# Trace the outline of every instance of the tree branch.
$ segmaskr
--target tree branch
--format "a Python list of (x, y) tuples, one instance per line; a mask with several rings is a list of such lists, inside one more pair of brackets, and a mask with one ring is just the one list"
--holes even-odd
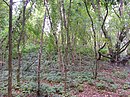
[(86, 9), (88, 15), (91, 21), (92, 29), (94, 33), (95, 35), (96, 33), (94, 27), (93, 19), (92, 18), (88, 9), (88, 7), (86, 1), (84, 1), (84, 2)]
[[(129, 45), (130, 44), (130, 40), (125, 44), (123, 45), (118, 54), (122, 53), (125, 49), (126, 51), (126, 49)], [(123, 50), (123, 48), (124, 48), (124, 49)]]
[(107, 55), (102, 54), (100, 51), (105, 47), (107, 43), (105, 42), (101, 48), (100, 47), (98, 51), (99, 57), (96, 59), (99, 60), (101, 59), (101, 56), (111, 59), (113, 59)]
[(102, 26), (101, 27), (104, 35), (106, 39), (107, 38), (107, 34), (105, 28), (104, 27), (106, 19), (108, 15), (108, 3), (106, 3), (106, 11), (107, 11), (105, 16), (103, 20)]
[(105, 42), (101, 48), (99, 48), (99, 50), (97, 51), (99, 51), (105, 47), (107, 43)]
[(114, 8), (112, 8), (114, 12), (119, 19), (121, 18), (117, 12), (116, 12)]
[(4, 4), (5, 2), (8, 7), (10, 5), (4, 0), (3, 0)]
[(112, 59), (112, 57), (110, 57), (107, 55), (105, 55), (100, 52), (101, 56), (106, 57), (104, 58)]

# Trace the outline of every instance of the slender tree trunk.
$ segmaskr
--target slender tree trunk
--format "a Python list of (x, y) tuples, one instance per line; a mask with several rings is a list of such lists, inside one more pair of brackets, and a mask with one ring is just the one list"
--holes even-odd
[[(71, 10), (71, 6), (72, 0), (70, 0), (70, 2), (68, 12), (67, 22), (66, 33), (67, 44), (65, 50), (65, 62), (66, 60), (65, 64), (66, 62), (65, 67), (65, 81), (64, 90), (66, 94), (67, 90), (66, 92), (67, 81), (67, 70), (68, 72), (67, 66), (68, 66), (70, 62), (69, 63), (69, 59), (70, 45), (70, 32), (69, 34), (70, 26), (70, 18)], [(64, 24), (65, 26), (66, 22), (64, 19)], [(64, 14), (65, 14), (65, 13), (64, 12)], [(64, 17), (65, 17), (65, 16), (64, 15)]]
[(76, 42), (75, 38), (75, 34), (76, 33), (72, 34), (72, 38), (71, 41), (72, 39), (71, 44), (72, 42), (71, 47), (71, 52), (72, 60), (71, 62), (74, 66), (75, 62), (75, 55), (76, 57), (75, 51), (76, 53), (75, 48), (75, 44), (76, 46), (75, 40)]
[(123, 0), (118, 1), (120, 2), (120, 4), (119, 11), (121, 17), (123, 13)]
[[(48, 16), (50, 24), (52, 31), (53, 37), (54, 35), (55, 42), (54, 42), (57, 53), (58, 51), (58, 40), (56, 32), (53, 27), (53, 25), (51, 17), (49, 11), (48, 5), (48, 1), (46, 0), (44, 1), (46, 9)], [(46, 2), (45, 3), (45, 1), (46, 1)]]
[(97, 44), (96, 39), (97, 41), (96, 36), (96, 32), (94, 27), (94, 23), (91, 15), (90, 14), (87, 4), (86, 0), (84, 3), (86, 8), (87, 13), (91, 21), (91, 24), (94, 38), (94, 44), (93, 42), (94, 46), (94, 60), (95, 58), (94, 62), (95, 66), (94, 73), (94, 77), (96, 80), (97, 76), (97, 69), (98, 67), (97, 64), (98, 66), (97, 61), (97, 48), (96, 50), (97, 46), (96, 48)]
[(64, 26), (66, 30), (67, 25), (66, 20), (66, 16), (65, 12), (66, 14), (64, 6), (64, 0), (61, 0), (62, 10), (63, 14)]
[(38, 72), (37, 70), (38, 76), (37, 80), (38, 82), (38, 87), (37, 96), (39, 97), (40, 95), (40, 77), (41, 65), (42, 53), (43, 41), (43, 37), (45, 25), (46, 15), (46, 10), (45, 12), (43, 22), (42, 30), (40, 44), (39, 54), (38, 57), (39, 55), (38, 60)]
[[(62, 25), (61, 27), (63, 31), (63, 27), (62, 27), (64, 25), (65, 30), (66, 29), (66, 14), (65, 15), (64, 0), (61, 0), (61, 13), (60, 14), (61, 14), (61, 25)], [(62, 72), (64, 74), (64, 82), (63, 83), (64, 83), (64, 90), (66, 94), (66, 79), (67, 79), (67, 73), (66, 73), (66, 60), (68, 59), (66, 58), (66, 50), (65, 50), (65, 47), (63, 48), (64, 50), (63, 51), (65, 51), (65, 52), (62, 53), (65, 53), (64, 57), (63, 57), (63, 66), (62, 66)], [(63, 36), (63, 32), (62, 32), (62, 39), (63, 41), (66, 41), (66, 39), (63, 40), (64, 36)], [(65, 46), (62, 44), (63, 46)], [(64, 43), (62, 42), (62, 43)], [(63, 15), (63, 16), (62, 16)], [(62, 17), (63, 17), (63, 18)]]
[(63, 72), (63, 67), (62, 54), (62, 45), (64, 49), (64, 41), (63, 28), (63, 22), (62, 15), (62, 11), (61, 7), (62, 9), (61, 5), (61, 1), (57, 0), (58, 3), (59, 13), (61, 24), (60, 22), (61, 28), (61, 32), (59, 38), (60, 39), (61, 37), (61, 41), (62, 42), (58, 41), (58, 61), (60, 69), (61, 73), (62, 71), (62, 75), (63, 73), (62, 70)]
[[(61, 55), (65, 53), (65, 49), (64, 51), (65, 47), (65, 43), (64, 32), (64, 27), (66, 26), (66, 22), (64, 22), (65, 16), (64, 17), (65, 13), (63, 12), (65, 12), (64, 8), (64, 4), (63, 0), (61, 1), (59, 1), (60, 6), (59, 9), (60, 13), (61, 27), (61, 36), (62, 44), (61, 42), (62, 45), (60, 49), (59, 48), (60, 52), (60, 57), (61, 65), (60, 63), (61, 67), (61, 71), (63, 75), (64, 73), (64, 62), (63, 59), (64, 61), (64, 56)], [(65, 19), (65, 21), (66, 21), (66, 20)]]
[(106, 7), (105, 5), (106, 9), (106, 13), (104, 18), (103, 21), (101, 28), (104, 35), (104, 37), (108, 40), (107, 44), (108, 42), (108, 48), (111, 59), (110, 61), (113, 62), (115, 58), (115, 53), (112, 47), (112, 40), (110, 36), (108, 35), (108, 31), (106, 29), (105, 24), (108, 14), (109, 10), (108, 9), (108, 1), (106, 1)]
[[(121, 43), (122, 43), (124, 38), (126, 37), (126, 34), (123, 30), (126, 28), (124, 27), (123, 27), (121, 32), (119, 32), (117, 38), (118, 36), (118, 38), (117, 42), (115, 46), (116, 52), (116, 57), (115, 55), (116, 61), (119, 61), (120, 55), (121, 54), (117, 54), (120, 52)], [(120, 17), (122, 17), (123, 13), (123, 0), (118, 1), (120, 2), (119, 13)]]
[(8, 36), (9, 42), (8, 40), (9, 47), (9, 51), (8, 64), (8, 97), (12, 97), (12, 12), (13, 8), (12, 10), (13, 0), (10, 0), (9, 9), (9, 38)]
[(94, 10), (96, 13), (96, 7), (94, 3), (94, 0), (91, 0), (91, 3)]
[(20, 73), (21, 61), (21, 52), (18, 52), (18, 62), (17, 75), (17, 85), (20, 86)]
[(70, 32), (69, 34), (70, 30), (70, 18), (71, 10), (71, 6), (72, 0), (70, 0), (70, 2), (68, 12), (67, 25), (66, 31), (67, 43), (67, 49), (70, 53), (70, 45), (71, 47), (70, 42)]
[(37, 96), (39, 97), (40, 95), (40, 75), (41, 63), (41, 54), (42, 56), (41, 50), (39, 50), (38, 57), (38, 72), (37, 70), (38, 75), (37, 78), (38, 76), (37, 81), (38, 85)]
[(17, 51), (18, 49), (18, 63), (17, 76), (17, 83), (20, 87), (20, 71), (21, 61), (21, 57), (20, 44), (23, 36), (25, 24), (25, 17), (26, 5), (24, 0), (23, 2), (23, 13), (22, 26), (21, 32), (19, 37)]
[(101, 16), (101, 9), (100, 0), (97, 0), (98, 10), (98, 17), (100, 22), (101, 20), (102, 17)]

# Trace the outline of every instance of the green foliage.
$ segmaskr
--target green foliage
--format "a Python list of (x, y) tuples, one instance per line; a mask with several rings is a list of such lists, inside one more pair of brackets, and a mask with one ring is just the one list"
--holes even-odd
[(86, 55), (92, 56), (93, 55), (93, 51), (92, 48), (89, 48), (85, 47), (87, 48), (83, 47), (79, 47), (81, 48), (77, 48), (77, 52), (81, 54)]
[(89, 85), (94, 85), (94, 80), (90, 78), (89, 79), (88, 77), (87, 82)]
[(98, 80), (107, 82), (108, 83), (113, 84), (114, 83), (113, 79), (104, 77), (98, 77)]
[(100, 52), (103, 54), (107, 54), (108, 50), (109, 49), (103, 48), (105, 49), (101, 49)]
[[(31, 43), (29, 44), (23, 48), (24, 47), (20, 47), (21, 51), (22, 54), (25, 55), (28, 53), (35, 52), (39, 49), (39, 45), (35, 45)], [(13, 57), (13, 58), (17, 58), (18, 54), (17, 56), (17, 52), (18, 52), (16, 47), (14, 48), (13, 49), (13, 53), (12, 51), (13, 55), (12, 53)]]
[(128, 76), (128, 72), (126, 71), (121, 72), (119, 71), (114, 71), (113, 74), (115, 77), (122, 79), (126, 79)]
[(56, 92), (55, 89), (50, 86), (51, 85), (46, 84), (42, 84), (40, 88), (40, 91), (44, 94), (52, 94)]
[(116, 92), (116, 91), (118, 87), (118, 85), (116, 84), (110, 84), (109, 88), (108, 86), (109, 91)]
[(126, 90), (130, 89), (130, 83), (126, 83), (123, 85), (123, 89)]
[(33, 34), (37, 37), (41, 34), (38, 32), (40, 32), (37, 25), (36, 27), (35, 25), (35, 28), (32, 24), (28, 23), (27, 27), (31, 34)]
[(7, 92), (7, 84), (4, 83), (0, 85), (0, 91), (2, 94), (6, 94)]
[[(6, 32), (7, 28), (6, 30), (6, 26), (8, 25), (8, 8), (6, 4), (1, 0), (0, 1), (1, 3), (0, 4), (1, 8), (0, 6), (0, 25), (1, 23), (0, 30), (0, 37), (1, 35), (1, 31), (3, 35), (3, 31)], [(4, 31), (4, 30), (5, 30), (6, 31)], [(6, 36), (6, 33), (5, 34)]]
[(58, 76), (58, 77), (54, 75), (55, 76), (52, 75), (48, 77), (47, 76), (47, 80), (50, 82), (60, 82), (61, 81), (61, 77)]
[(98, 89), (105, 90), (106, 89), (106, 85), (104, 83), (100, 83), (100, 82), (96, 84), (96, 86)]
[(35, 87), (31, 85), (33, 84), (29, 83), (25, 83), (20, 86), (20, 87), (23, 93), (29, 93), (33, 90), (32, 87)]
[(71, 97), (71, 95), (68, 91), (67, 93), (63, 92), (62, 97)]
[(56, 93), (61, 94), (63, 93), (64, 89), (64, 88), (63, 84), (57, 84), (59, 85), (55, 85), (54, 84), (53, 89), (55, 89)]
[(77, 89), (79, 92), (83, 92), (84, 90), (84, 85), (82, 84), (78, 84)]
[[(12, 93), (13, 91), (13, 96), (18, 97), (22, 97), (20, 96), (24, 97), (23, 96), (25, 97), (29, 94), (33, 94), (31, 93), (36, 92), (37, 88), (37, 84), (38, 83), (34, 82), (29, 81), (29, 82), (22, 83), (20, 87), (19, 87), (16, 85), (14, 85), (13, 89)], [(19, 93), (16, 92), (19, 91)]]
[(56, 73), (52, 72), (46, 75), (46, 80), (50, 82), (61, 82), (62, 80), (62, 78), (61, 73)]
[(55, 41), (53, 35), (49, 34), (48, 38), (47, 36), (45, 40), (47, 42), (45, 44), (46, 48), (47, 49), (45, 49), (47, 53), (51, 53), (51, 52), (55, 51), (55, 42), (54, 44)]
[(37, 76), (32, 73), (31, 74), (33, 75), (29, 75), (27, 76), (26, 74), (25, 80), (30, 81), (37, 81)]
[[(40, 46), (40, 40), (42, 30), (44, 32), (43, 39), (43, 54), (42, 58), (41, 67), (41, 80), (46, 80), (49, 84), (42, 84), (40, 89), (42, 93), (49, 94), (47, 95), (57, 93), (63, 94), (63, 97), (72, 97), (69, 92), (65, 94), (63, 90), (63, 85), (59, 85), (60, 81), (61, 82), (65, 81), (64, 76), (59, 72), (55, 72), (48, 69), (59, 68), (59, 64), (57, 63), (58, 55), (56, 49), (57, 48), (55, 42), (54, 32), (56, 32), (56, 36), (58, 40), (58, 47), (62, 48), (63, 52), (67, 47), (67, 36), (66, 31), (68, 30), (70, 40), (70, 44), (72, 48), (72, 50), (76, 49), (75, 53), (87, 56), (94, 57), (94, 51), (93, 47), (94, 37), (91, 25), (91, 21), (89, 17), (86, 12), (84, 4), (82, 0), (73, 0), (70, 11), (70, 18), (69, 15), (69, 0), (63, 0), (65, 9), (65, 19), (64, 21), (61, 0), (45, 0), (49, 2), (47, 6), (49, 7), (46, 17), (47, 19), (45, 23), (45, 28), (43, 22), (43, 16), (46, 8), (43, 3), (43, 0), (31, 0), (27, 7), (25, 15), (26, 19), (25, 23), (24, 32), (22, 35), (22, 37), (20, 35), (22, 28), (22, 18), (23, 18), (22, 14), (19, 14), (22, 9), (22, 1), (18, 7), (14, 7), (13, 18), (13, 36), (12, 34), (13, 58), (17, 59), (17, 55), (18, 51), (17, 52), (18, 41), (19, 37), (23, 38), (22, 39), (20, 45), (20, 50), (22, 53), (22, 59), (25, 59), (27, 61), (28, 58), (23, 56), (31, 52), (33, 52), (38, 60), (37, 54), (38, 55), (37, 51), (39, 50)], [(115, 50), (115, 43), (117, 43), (119, 39), (118, 38), (117, 32), (122, 32), (122, 28), (124, 28), (126, 32), (130, 25), (129, 11), (130, 9), (129, 4), (129, 0), (124, 1), (123, 9), (123, 15), (118, 18), (118, 16), (115, 12), (119, 13), (117, 8), (120, 4), (119, 5), (119, 0), (108, 0), (106, 1), (102, 0), (100, 2), (100, 11), (94, 10), (91, 0), (84, 0), (88, 2), (87, 3), (88, 9), (93, 20), (93, 25), (96, 33), (97, 43), (97, 49), (102, 43), (107, 42), (105, 48), (100, 51), (103, 55), (108, 53), (108, 46)], [(95, 85), (99, 89), (106, 89), (107, 86), (111, 91), (115, 91), (118, 87), (111, 78), (101, 77), (98, 78), (99, 82), (98, 83), (93, 79), (93, 75), (91, 72), (87, 72), (83, 71), (77, 72), (68, 71), (67, 78), (67, 82), (68, 88), (77, 88), (79, 92), (83, 92), (83, 83), (86, 82), (90, 85)], [(18, 97), (27, 97), (24, 95), (17, 95), (14, 89), (20, 89), (23, 93), (21, 94), (29, 94), (33, 92), (36, 92), (37, 88), (37, 73), (36, 75), (37, 67), (37, 62), (32, 65), (31, 69), (23, 72), (24, 66), (28, 68), (28, 62), (26, 62), (21, 65), (22, 67), (23, 79), (27, 81), (27, 82), (21, 84), (21, 87), (17, 86), (16, 82), (13, 82), (13, 94)], [(8, 52), (8, 12), (9, 7), (1, 0), (0, 1), (0, 41), (1, 45), (0, 46), (2, 53)], [(109, 12), (106, 20), (104, 26), (104, 30), (106, 26), (106, 31), (108, 35), (107, 38), (113, 39), (111, 41), (104, 36), (101, 30), (103, 20), (99, 20), (99, 17), (104, 17), (106, 11), (106, 7), (107, 1), (109, 2), (108, 8)], [(116, 71), (112, 72), (114, 77), (122, 79), (126, 79), (128, 76), (128, 72), (124, 71), (125, 72)], [(7, 84), (2, 84), (0, 87), (0, 93), (7, 94)], [(13, 72), (13, 76), (16, 76), (16, 70), (17, 66), (14, 64)], [(125, 90), (129, 89), (129, 84), (124, 84), (123, 88)], [(4, 77), (8, 77), (8, 72), (3, 71)], [(3, 56), (0, 51), (0, 56), (5, 57), (5, 62), (9, 55)], [(49, 82), (58, 84), (58, 85), (50, 86)], [(93, 2), (98, 9), (97, 1), (93, 0)], [(64, 45), (62, 45), (62, 33), (63, 33), (64, 40), (63, 38)], [(47, 26), (51, 32), (47, 32), (46, 30)], [(47, 24), (49, 22), (53, 23), (50, 28), (50, 24)], [(67, 28), (64, 26), (65, 20), (66, 22)], [(28, 71), (33, 69), (35, 72)], [(25, 44), (21, 43), (25, 40)], [(67, 60), (63, 60), (64, 64)], [(61, 56), (64, 56), (64, 51)], [(16, 80), (16, 77), (14, 77), (13, 80)], [(71, 56), (71, 49), (69, 53)], [(34, 60), (28, 56), (32, 61)], [(115, 11), (112, 10), (115, 8)], [(22, 60), (21, 64), (24, 61)], [(2, 39), (7, 38), (4, 40)], [(9, 0), (4, 0), (7, 1)]]
[[(51, 14), (53, 25), (52, 25), (54, 29), (53, 30), (57, 29), (57, 26), (59, 21), (58, 21), (60, 17), (59, 15), (59, 11), (58, 7), (60, 6), (58, 2), (59, 1), (54, 0), (50, 0), (51, 10)], [(54, 32), (53, 31), (53, 33), (54, 33)]]
[(42, 84), (40, 88), (41, 93), (50, 95), (51, 94), (55, 94), (56, 93), (61, 94), (63, 91), (63, 86), (61, 84), (57, 85), (51, 86), (48, 84)]
[(87, 80), (92, 79), (92, 75), (93, 76), (91, 72), (69, 72), (68, 75), (70, 78), (74, 79), (79, 82), (83, 83), (85, 81), (89, 81)]
[(23, 47), (22, 52), (26, 54), (27, 53), (32, 52), (36, 52), (38, 50), (39, 46), (39, 45), (30, 44), (28, 45), (24, 48)]

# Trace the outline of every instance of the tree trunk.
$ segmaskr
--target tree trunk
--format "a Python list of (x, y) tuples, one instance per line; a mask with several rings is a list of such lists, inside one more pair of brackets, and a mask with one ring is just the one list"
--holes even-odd
[(120, 4), (119, 11), (121, 17), (123, 13), (123, 0), (118, 1), (120, 2)]
[(59, 1), (59, 10), (60, 14), (58, 15), (60, 15), (61, 25), (60, 23), (61, 27), (61, 41), (62, 39), (61, 44), (63, 46), (59, 46), (58, 49), (59, 63), (61, 72), (62, 72), (63, 75), (64, 73), (64, 65), (63, 58), (62, 54), (64, 53), (64, 33), (63, 28), (64, 24), (63, 26), (64, 23), (62, 13), (63, 13), (62, 6), (63, 8), (62, 3), (63, 2)]
[(40, 77), (41, 65), (42, 53), (43, 41), (43, 37), (45, 25), (46, 15), (46, 9), (45, 12), (43, 22), (42, 31), (41, 35), (40, 46), (38, 58), (38, 69), (37, 73), (38, 73), (37, 79), (38, 85), (37, 96), (39, 97), (40, 95)]
[(23, 2), (23, 16), (22, 23), (22, 27), (19, 38), (18, 43), (17, 49), (18, 51), (18, 63), (17, 76), (17, 83), (19, 87), (20, 85), (20, 69), (21, 61), (21, 57), (20, 44), (23, 36), (25, 24), (25, 18), (26, 4), (24, 0)]
[(20, 86), (20, 73), (21, 61), (21, 52), (18, 52), (18, 62), (17, 75), (17, 85)]
[(48, 16), (49, 20), (52, 31), (53, 37), (54, 35), (55, 42), (54, 42), (57, 53), (58, 51), (58, 39), (56, 33), (56, 32), (53, 27), (52, 21), (49, 11), (49, 10), (47, 2), (48, 4), (47, 0), (46, 3), (44, 0), (46, 9)]
[(13, 8), (12, 10), (13, 0), (10, 0), (9, 9), (9, 34), (8, 41), (9, 47), (9, 51), (8, 64), (8, 97), (12, 97), (12, 12)]
[(94, 47), (94, 57), (95, 61), (94, 59), (95, 68), (93, 72), (94, 73), (94, 77), (96, 80), (97, 76), (97, 46), (96, 48), (97, 44), (96, 40), (97, 42), (96, 36), (96, 32), (94, 27), (94, 23), (91, 15), (90, 14), (87, 4), (86, 0), (84, 3), (86, 8), (87, 13), (91, 21), (91, 23), (93, 34), (94, 39), (93, 43)]

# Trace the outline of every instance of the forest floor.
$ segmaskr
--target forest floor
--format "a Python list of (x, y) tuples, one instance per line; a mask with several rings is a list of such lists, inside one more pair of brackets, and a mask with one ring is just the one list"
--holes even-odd
[[(103, 62), (99, 63), (100, 67), (98, 71), (98, 75), (97, 80), (93, 83), (98, 83), (97, 85), (93, 84), (91, 84), (91, 85), (85, 82), (84, 84), (84, 88), (83, 92), (81, 92), (75, 95), (78, 97), (130, 97), (130, 65), (124, 66), (116, 66), (106, 63), (101, 63)], [(98, 84), (101, 83), (103, 84)]]
[[(72, 64), (68, 66), (67, 77), (67, 97), (130, 97), (130, 63), (125, 66), (118, 66), (113, 64), (113, 65), (106, 61), (102, 61), (98, 62), (98, 72), (96, 80), (93, 77), (93, 63), (92, 59), (85, 56), (82, 56), (82, 57), (75, 60), (75, 64)], [(16, 91), (17, 86), (16, 85), (16, 78), (15, 78), (17, 66), (14, 66), (13, 76), (14, 74), (13, 87), (14, 97), (38, 97), (36, 96), (37, 78), (37, 65), (38, 63), (36, 54), (33, 53), (28, 55), (23, 58), (22, 67), (22, 75), (20, 91)], [(42, 83), (41, 90), (42, 92), (53, 96), (40, 96), (43, 97), (64, 97), (66, 96), (61, 95), (63, 94), (62, 90), (64, 90), (64, 76), (60, 71), (60, 70), (59, 66), (55, 60), (57, 58), (53, 58), (50, 60), (44, 60), (42, 61), (41, 70), (41, 85)], [(4, 75), (1, 76), (0, 81), (3, 85), (4, 83), (3, 87), (0, 83), (0, 94), (4, 94), (6, 96), (0, 96), (1, 97), (7, 97), (7, 77), (6, 79), (7, 75), (6, 69), (0, 72)], [(17, 59), (15, 59), (14, 61), (13, 59), (13, 64), (17, 64)], [(19, 95), (17, 94), (21, 95), (23, 96), (17, 96)]]

